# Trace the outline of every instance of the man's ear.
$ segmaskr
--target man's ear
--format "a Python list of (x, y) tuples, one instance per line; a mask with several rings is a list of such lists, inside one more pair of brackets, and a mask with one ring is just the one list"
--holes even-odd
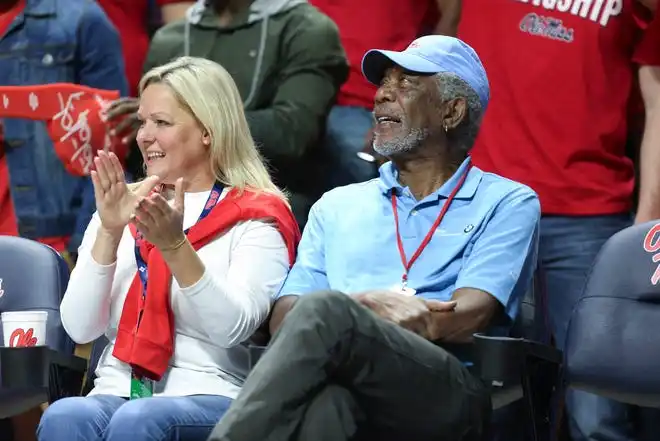
[(467, 101), (464, 97), (459, 97), (445, 103), (445, 110), (443, 116), (443, 126), (446, 131), (454, 129), (464, 120), (467, 118), (468, 109), (467, 105)]

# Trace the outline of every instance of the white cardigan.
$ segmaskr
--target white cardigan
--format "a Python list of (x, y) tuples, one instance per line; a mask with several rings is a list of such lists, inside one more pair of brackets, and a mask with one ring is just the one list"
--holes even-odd
[[(175, 349), (164, 377), (155, 387), (155, 395), (180, 396), (200, 394), (220, 395), (235, 398), (240, 389), (236, 376), (246, 369), (247, 360), (242, 347), (237, 345), (250, 337), (268, 315), (271, 301), (277, 294), (289, 270), (288, 252), (284, 241), (278, 230), (271, 224), (257, 220), (240, 223), (199, 250), (198, 254), (207, 269), (202, 278), (192, 286), (181, 290), (173, 277), (170, 299), (175, 319)], [(95, 213), (85, 233), (79, 252), (78, 260), (60, 308), (62, 324), (73, 340), (80, 344), (88, 343), (105, 333), (110, 342), (100, 359), (96, 372), (95, 386), (90, 394), (108, 394), (127, 397), (130, 391), (130, 367), (112, 356), (119, 321), (126, 296), (136, 272), (133, 238), (127, 226), (120, 242), (115, 263), (105, 266), (98, 264), (90, 254), (100, 223), (99, 216)], [(190, 227), (197, 221), (210, 192), (185, 193), (184, 229)], [(226, 188), (221, 197), (227, 194)]]

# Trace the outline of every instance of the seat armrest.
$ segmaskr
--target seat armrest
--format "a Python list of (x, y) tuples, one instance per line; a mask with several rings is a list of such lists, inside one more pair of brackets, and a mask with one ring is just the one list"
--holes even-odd
[(46, 389), (49, 383), (50, 354), (52, 350), (44, 346), (36, 346), (32, 347), (4, 347), (0, 348), (0, 383), (3, 388), (7, 388), (31, 390)]
[(44, 346), (20, 348), (0, 348), (0, 381), (3, 387), (18, 390), (32, 391), (34, 394), (43, 392), (47, 395), (48, 401), (52, 402), (62, 397), (79, 395), (87, 364), (86, 360), (70, 354), (65, 354)]
[(486, 381), (495, 381), (504, 383), (519, 382), (525, 372), (527, 362), (530, 358), (558, 365), (562, 364), (562, 355), (561, 351), (546, 345), (521, 338), (516, 338), (497, 336), (492, 336), (479, 333), (474, 335), (475, 374)]
[(486, 382), (490, 382), (495, 381), (504, 383), (519, 382), (521, 377), (524, 364), (524, 360), (523, 339), (515, 338), (490, 336), (483, 334), (474, 334), (474, 345), (473, 349), (474, 365), (472, 369), (476, 375)]

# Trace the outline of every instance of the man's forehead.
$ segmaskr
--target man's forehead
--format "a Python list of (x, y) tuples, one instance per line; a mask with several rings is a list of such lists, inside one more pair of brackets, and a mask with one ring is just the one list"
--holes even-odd
[(434, 74), (424, 73), (417, 72), (409, 70), (397, 65), (392, 65), (385, 70), (384, 78), (387, 77), (399, 77), (404, 75), (408, 77), (419, 78), (421, 82), (426, 81), (433, 78)]

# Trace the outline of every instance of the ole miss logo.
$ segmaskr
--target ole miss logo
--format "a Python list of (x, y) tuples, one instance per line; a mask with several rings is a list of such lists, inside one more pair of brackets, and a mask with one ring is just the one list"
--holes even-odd
[[(657, 264), (660, 260), (660, 252), (658, 252), (660, 249), (660, 222), (651, 228), (646, 235), (643, 243), (643, 247), (646, 252), (654, 254), (651, 258), (653, 262)], [(653, 285), (657, 285), (660, 280), (660, 265), (658, 265), (655, 270), (650, 280)]]
[(30, 328), (25, 331), (19, 327), (13, 331), (10, 337), (9, 342), (9, 347), (29, 347), (36, 346), (37, 342), (37, 338), (33, 337), (34, 329)]

